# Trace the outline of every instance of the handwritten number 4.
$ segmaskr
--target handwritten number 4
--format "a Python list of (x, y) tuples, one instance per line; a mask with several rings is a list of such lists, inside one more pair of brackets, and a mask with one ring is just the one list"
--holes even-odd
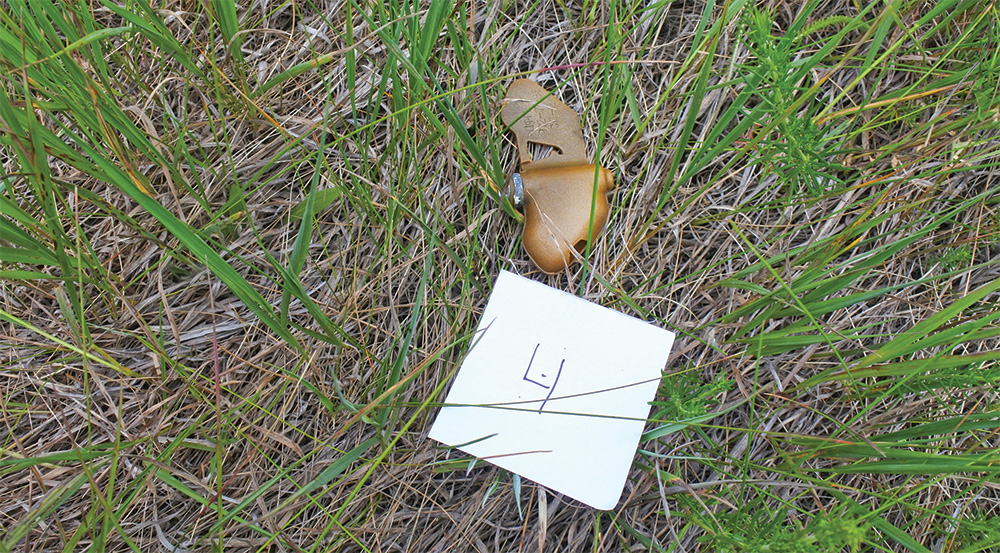
[[(548, 394), (537, 411), (540, 414), (551, 397), (559, 380), (566, 359), (562, 359), (559, 366), (558, 371), (551, 386), (545, 384), (529, 378), (531, 368), (540, 345), (539, 342), (534, 349), (525, 372), (523, 379), (524, 380), (549, 390)], [(547, 378), (546, 373), (541, 373), (540, 378)]]

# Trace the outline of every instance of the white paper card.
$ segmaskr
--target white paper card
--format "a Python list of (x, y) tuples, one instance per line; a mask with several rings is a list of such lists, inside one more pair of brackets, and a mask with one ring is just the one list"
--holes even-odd
[(675, 336), (671, 332), (508, 272), (500, 273), (469, 352), (429, 433), (431, 439), (453, 446), (598, 509), (614, 509), (619, 499)]

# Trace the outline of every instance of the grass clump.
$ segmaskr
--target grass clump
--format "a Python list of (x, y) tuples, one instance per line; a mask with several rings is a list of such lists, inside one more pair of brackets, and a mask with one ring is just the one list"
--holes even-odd
[[(997, 8), (986, 2), (719, 2), (503, 3), (217, 2), (193, 5), (173, 2), (13, 0), (0, 13), (0, 550), (430, 551), (435, 549), (575, 551), (988, 551), (997, 547), (997, 409), (1000, 231)], [(680, 333), (623, 499), (614, 511), (595, 512), (495, 468), (436, 449), (426, 433), (500, 269), (512, 270)], [(584, 263), (553, 277), (536, 272), (520, 246), (517, 217), (499, 189), (517, 157), (496, 115), (508, 81), (525, 76), (537, 80), (580, 113), (594, 158), (617, 173), (610, 225)]]

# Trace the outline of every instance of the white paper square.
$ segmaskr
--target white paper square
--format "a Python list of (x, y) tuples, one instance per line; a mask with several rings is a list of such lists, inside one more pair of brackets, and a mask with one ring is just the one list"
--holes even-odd
[(675, 334), (504, 270), (498, 278), (470, 350), (431, 429), (430, 438), (457, 448), (601, 510), (614, 508), (618, 503)]

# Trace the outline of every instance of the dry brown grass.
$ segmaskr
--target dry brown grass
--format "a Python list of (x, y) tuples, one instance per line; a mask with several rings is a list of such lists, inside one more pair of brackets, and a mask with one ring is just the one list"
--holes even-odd
[[(287, 267), (300, 225), (287, 212), (303, 200), (320, 158), (319, 189), (343, 187), (343, 196), (320, 212), (300, 277), (302, 287), (341, 330), (345, 345), (316, 337), (322, 331), (303, 303), (293, 298), (287, 307), (297, 348), (268, 328), (160, 222), (119, 190), (54, 157), (49, 161), (58, 182), (90, 191), (107, 205), (67, 194), (61, 209), (68, 230), (103, 270), (101, 283), (79, 285), (87, 311), (76, 313), (60, 280), (9, 279), (0, 286), (0, 308), (25, 322), (0, 321), (0, 464), (0, 530), (32, 525), (18, 551), (98, 550), (437, 551), (597, 551), (714, 550), (698, 541), (711, 520), (740, 528), (723, 515), (752, 504), (793, 522), (836, 509), (849, 497), (935, 551), (949, 550), (949, 517), (995, 516), (1000, 500), (995, 474), (825, 474), (816, 470), (846, 463), (823, 455), (795, 464), (788, 438), (837, 436), (859, 441), (930, 418), (990, 412), (998, 394), (989, 381), (887, 394), (888, 380), (869, 381), (864, 389), (831, 382), (795, 390), (805, 379), (870, 353), (896, 335), (1000, 277), (996, 193), (917, 239), (833, 296), (900, 285), (900, 289), (819, 316), (825, 340), (765, 356), (732, 337), (754, 316), (725, 317), (762, 295), (725, 282), (759, 261), (831, 238), (851, 242), (850, 228), (889, 214), (823, 264), (835, 274), (930, 225), (928, 215), (996, 188), (992, 154), (962, 167), (955, 150), (972, 139), (984, 153), (998, 144), (987, 127), (957, 128), (971, 80), (934, 95), (910, 118), (869, 111), (852, 112), (852, 150), (838, 157), (845, 186), (799, 198), (741, 148), (755, 137), (756, 127), (707, 163), (681, 147), (687, 110), (698, 109), (688, 146), (704, 143), (742, 89), (738, 77), (753, 58), (731, 13), (711, 60), (692, 54), (704, 4), (685, 0), (633, 18), (598, 3), (582, 8), (555, 3), (467, 4), (452, 17), (481, 57), (477, 76), (443, 37), (432, 66), (452, 105), (497, 167), (478, 167), (451, 127), (442, 135), (432, 120), (442, 108), (395, 105), (400, 98), (424, 100), (406, 72), (388, 69), (394, 50), (360, 16), (342, 2), (280, 3), (264, 1), (240, 5), (247, 89), (242, 91), (209, 13), (200, 4), (168, 2), (159, 9), (178, 41), (213, 58), (230, 83), (203, 84), (139, 34), (108, 39), (132, 65), (118, 66), (116, 103), (156, 142), (176, 173), (146, 159), (139, 167), (168, 211), (197, 230), (216, 223), (226, 202), (237, 207), (204, 235), (276, 310), (282, 305), (281, 279), (268, 257)], [(714, 398), (721, 405), (743, 404), (707, 424), (646, 443), (617, 510), (600, 513), (524, 481), (520, 513), (511, 477), (483, 463), (468, 471), (439, 463), (456, 456), (425, 439), (442, 389), (460, 361), (493, 278), (505, 268), (678, 331), (669, 371), (734, 381)], [(519, 225), (487, 193), (490, 178), (512, 169), (517, 156), (494, 116), (508, 80), (527, 71), (582, 114), (586, 135), (602, 164), (617, 171), (613, 216), (585, 271), (579, 264), (551, 278), (535, 270), (519, 243)], [(830, 65), (817, 99), (843, 111), (907, 88), (923, 75), (902, 66), (930, 62), (906, 58), (861, 78), (856, 67)], [(748, 283), (776, 292), (814, 268), (803, 255), (741, 277)], [(329, 53), (333, 60), (250, 99), (241, 96), (289, 68)], [(999, 445), (994, 430), (959, 436), (938, 451), (986, 452)], [(615, 95), (598, 84), (610, 73), (629, 82), (631, 100), (602, 120), (601, 106)], [(298, 493), (350, 451), (374, 436), (379, 440), (341, 473), (306, 493)], [(820, 2), (809, 19), (856, 15), (855, 2)], [(837, 51), (862, 60), (873, 37), (860, 31), (847, 37)], [(776, 34), (796, 18), (799, 3), (765, 2), (775, 12)], [(380, 404), (394, 365), (409, 381), (383, 410)], [(82, 474), (84, 481), (52, 511), (33, 519), (45, 502)], [(625, 37), (610, 57), (625, 64), (577, 66), (605, 58), (611, 24)], [(691, 105), (702, 63), (710, 62), (710, 86), (699, 106)], [(992, 352), (998, 340), (987, 335), (950, 353)], [(0, 145), (5, 174), (22, 172), (12, 146)], [(952, 323), (996, 310), (995, 293)], [(87, 358), (54, 338), (127, 368), (129, 375)], [(922, 277), (943, 272), (944, 263), (963, 269), (948, 277), (914, 285)], [(750, 335), (783, 328), (794, 317), (777, 317)], [(347, 88), (348, 53), (357, 57), (354, 93)], [(96, 6), (95, 20), (116, 27), (119, 16)], [(886, 44), (908, 40), (905, 29), (893, 26)], [(911, 24), (921, 11), (907, 7), (899, 12)], [(916, 356), (927, 357), (954, 344), (947, 341)], [(904, 546), (868, 535), (891, 550)], [(665, 184), (678, 187), (660, 203)], [(354, 46), (342, 33), (353, 24)]]

